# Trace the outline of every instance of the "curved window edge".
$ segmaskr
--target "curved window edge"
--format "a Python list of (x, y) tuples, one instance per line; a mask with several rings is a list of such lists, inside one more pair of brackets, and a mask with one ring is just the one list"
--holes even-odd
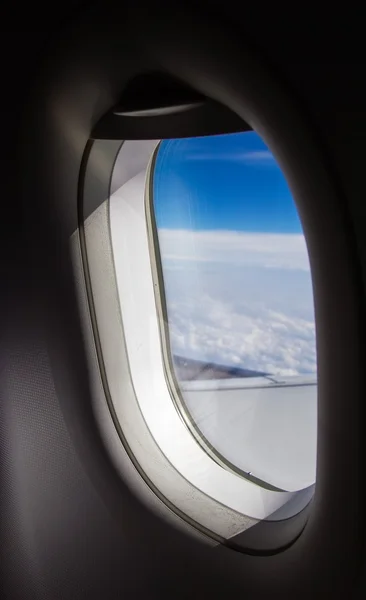
[[(90, 260), (90, 250), (93, 255), (93, 248), (94, 242), (93, 238), (95, 233), (95, 229), (93, 234), (90, 230), (90, 222), (95, 220), (95, 214), (98, 210), (97, 208), (92, 214), (88, 216), (84, 224), (85, 228), (86, 242), (87, 249), (85, 257), (88, 263), (88, 268), (90, 269), (91, 277), (91, 292), (93, 296), (93, 300), (96, 305), (100, 303), (95, 301), (95, 284), (98, 278), (101, 274), (100, 268), (96, 269), (96, 265), (94, 260)], [(296, 506), (296, 510), (292, 510), (292, 514), (285, 514), (282, 512), (281, 516), (278, 516), (277, 521), (285, 519), (287, 520), (295, 517), (293, 516), (300, 514), (305, 506), (309, 503), (309, 498), (305, 499), (303, 494), (299, 493), (295, 494), (280, 494), (282, 497), (280, 503), (274, 503), (277, 505), (277, 509), (282, 507), (286, 508), (286, 501), (296, 496), (298, 501), (300, 500), (300, 506)], [(226, 517), (229, 523), (232, 519), (232, 515), (230, 518), (230, 514), (233, 509), (232, 507), (228, 506), (228, 503), (223, 502), (219, 499), (211, 494), (211, 499), (209, 493), (207, 496), (207, 491), (204, 491), (203, 494), (206, 501), (211, 502), (213, 501), (218, 507), (219, 511), (222, 514), (224, 508), (229, 513)], [(106, 336), (102, 333), (103, 326), (102, 326), (99, 318), (100, 314), (100, 310), (102, 310), (103, 301), (101, 305), (96, 308), (97, 316), (98, 327), (100, 331), (101, 335), (101, 351), (103, 354), (103, 359), (105, 359), (106, 349), (106, 344), (108, 347), (108, 341)], [(228, 529), (227, 525), (226, 527), (227, 533), (221, 541), (221, 543), (225, 543), (225, 540), (234, 539), (236, 535), (240, 534), (240, 528), (243, 532), (244, 521), (240, 526), (234, 526), (234, 531), (232, 526)], [(111, 237), (112, 233), (110, 230), (110, 222), (108, 218), (108, 234), (110, 237), (109, 241), (110, 249), (113, 258), (115, 254)], [(197, 506), (195, 507), (193, 506), (193, 508), (183, 511), (183, 519), (190, 518), (188, 513), (197, 513)], [(244, 530), (248, 527), (252, 527), (256, 523), (249, 517), (242, 510), (238, 512), (240, 512), (243, 516), (244, 520), (249, 520), (251, 521), (250, 525), (248, 522)], [(273, 512), (273, 506), (269, 511), (267, 507), (267, 513), (264, 517), (263, 513), (259, 518), (270, 519), (272, 514), (276, 520), (276, 518)], [(151, 465), (145, 464), (143, 467), (140, 463), (141, 468), (149, 478), (149, 472)], [(196, 525), (193, 521), (193, 527), (195, 527), (199, 530), (202, 529), (199, 516), (196, 522)], [(118, 399), (112, 390), (111, 394), (114, 405), (118, 405)], [(210, 536), (213, 532), (216, 527), (209, 527), (205, 533)], [(194, 495), (190, 494), (192, 506), (197, 503), (197, 498), (194, 497)], [(235, 480), (239, 480), (238, 476), (235, 474), (227, 472), (227, 473), (231, 478), (235, 478)], [(123, 419), (120, 418), (121, 414), (117, 414), (119, 422), (122, 428)], [(255, 484), (246, 481), (245, 484), (251, 486), (251, 489), (254, 489)], [(189, 482), (189, 486), (191, 490), (195, 488), (194, 484), (191, 482)], [(101, 196), (100, 199), (100, 205), (105, 201), (105, 197)], [(176, 502), (172, 509), (174, 513), (174, 507), (178, 508), (179, 502)], [(108, 379), (110, 384), (110, 373), (108, 373), (108, 368), (106, 368), (107, 374)], [(267, 491), (267, 494), (272, 495), (272, 494), (279, 495), (275, 492)], [(144, 421), (149, 430), (148, 424), (146, 422), (145, 415), (143, 415)], [(159, 448), (159, 444), (154, 437), (154, 442)], [(116, 283), (116, 289), (118, 295), (120, 292)], [(138, 398), (135, 398), (135, 403), (139, 404)], [(194, 439), (195, 446), (199, 447), (199, 446)], [(202, 493), (203, 492), (196, 488), (198, 493)], [(123, 335), (123, 327), (122, 332), (121, 341), (123, 341), (122, 337)], [(301, 495), (303, 498), (304, 502), (301, 502)], [(207, 510), (207, 505), (204, 509), (205, 513)], [(85, 199), (88, 193), (84, 193)], [(110, 198), (108, 202), (110, 210)], [(147, 257), (150, 263), (150, 255)], [(223, 471), (223, 468), (219, 467), (221, 472)], [(201, 503), (201, 517), (202, 515), (202, 505)], [(234, 508), (234, 512), (237, 513), (237, 509)], [(186, 430), (186, 425), (182, 424)], [(146, 437), (146, 433), (141, 437)], [(173, 467), (176, 471), (176, 468), (173, 464)], [(250, 552), (250, 549), (244, 550)], [(116, 274), (114, 271), (114, 275), (116, 278)], [(181, 478), (181, 474), (177, 473)], [(262, 499), (262, 507), (263, 505), (263, 497)], [(276, 512), (276, 508), (274, 508), (275, 514)], [(143, 203), (145, 198), (142, 198)], [(263, 489), (262, 493), (266, 491)], [(215, 519), (217, 521), (217, 514)], [(111, 171), (113, 166), (111, 165)], [(95, 251), (94, 253), (94, 259), (95, 257)], [(115, 270), (115, 263), (114, 265), (113, 265)], [(106, 363), (107, 365), (108, 361), (107, 359)], [(125, 430), (125, 434), (128, 432)], [(160, 452), (162, 449), (160, 446)], [(123, 467), (121, 471), (124, 471)], [(290, 501), (289, 504), (293, 504)], [(231, 533), (228, 532), (231, 530)], [(87, 165), (87, 167), (91, 165)], [(151, 429), (149, 432), (151, 433)], [(120, 304), (120, 297), (119, 302)], [(201, 450), (202, 453), (202, 447)], [(164, 497), (163, 500), (164, 503)], [(212, 522), (212, 516), (211, 519)]]

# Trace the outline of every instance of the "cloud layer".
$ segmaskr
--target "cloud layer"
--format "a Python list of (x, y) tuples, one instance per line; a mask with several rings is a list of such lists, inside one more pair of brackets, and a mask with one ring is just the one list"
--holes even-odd
[(172, 347), (173, 353), (193, 358), (288, 376), (316, 372), (315, 329), (310, 271), (305, 241), (303, 235), (277, 234), (258, 234), (227, 231), (208, 231), (200, 232), (161, 229), (159, 235)]

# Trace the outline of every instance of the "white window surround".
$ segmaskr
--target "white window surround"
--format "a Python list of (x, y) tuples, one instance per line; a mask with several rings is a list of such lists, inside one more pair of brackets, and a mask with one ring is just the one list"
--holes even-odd
[[(222, 467), (209, 456), (193, 437), (174, 405), (166, 382), (154, 291), (156, 283), (153, 278), (151, 267), (144, 195), (147, 173), (146, 168), (123, 184), (110, 198), (110, 230), (120, 307), (132, 385), (145, 422), (153, 438), (171, 465), (193, 486), (217, 502), (241, 514), (257, 520), (268, 519), (274, 512), (283, 507), (272, 519), (288, 518), (301, 510), (311, 498), (313, 487), (297, 492), (277, 492), (265, 489)], [(124, 420), (125, 405), (111, 390), (113, 404), (122, 424)], [(128, 152), (128, 141), (123, 146), (123, 152)]]
[[(169, 522), (211, 543), (223, 542), (255, 525), (257, 521), (222, 505), (196, 488), (173, 467), (162, 452), (147, 427), (133, 388), (121, 316), (112, 251), (109, 214), (109, 202), (107, 199), (84, 220), (83, 232), (79, 233), (86, 252), (81, 262), (78, 230), (71, 239), (77, 286), (81, 300), (81, 310), (90, 375), (90, 381), (94, 414), (107, 450), (120, 476), (140, 500)], [(87, 196), (93, 193), (95, 182), (95, 172), (91, 169), (89, 177), (87, 168), (84, 191)], [(300, 505), (293, 509), (294, 515), (302, 509)], [(88, 272), (87, 278), (80, 272), (80, 267)], [(89, 299), (89, 308), (82, 299)], [(85, 285), (89, 278), (89, 287), (88, 293)], [(96, 321), (92, 325), (93, 313)], [(278, 515), (278, 519), (287, 517)]]

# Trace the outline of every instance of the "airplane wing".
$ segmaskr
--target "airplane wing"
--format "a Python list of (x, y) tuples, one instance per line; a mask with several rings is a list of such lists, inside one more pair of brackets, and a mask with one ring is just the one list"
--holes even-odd
[(241, 378), (259, 377), (268, 375), (268, 373), (235, 367), (222, 365), (216, 363), (197, 360), (180, 356), (174, 355), (173, 360), (175, 371), (179, 381), (202, 381)]
[(317, 425), (317, 384), (315, 375), (281, 377), (259, 372), (202, 362), (181, 357), (175, 357), (176, 373), (184, 402), (192, 419), (209, 442), (223, 457), (242, 471), (270, 486), (289, 491), (296, 491), (311, 486), (315, 481)]

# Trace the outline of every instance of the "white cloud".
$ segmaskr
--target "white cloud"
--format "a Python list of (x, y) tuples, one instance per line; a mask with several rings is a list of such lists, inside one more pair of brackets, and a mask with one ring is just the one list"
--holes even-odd
[(274, 374), (291, 375), (316, 372), (315, 330), (310, 272), (305, 242), (302, 235), (253, 234), (221, 231), (195, 232), (180, 230), (160, 230), (159, 235), (173, 352), (184, 356), (252, 369), (264, 370)]
[(253, 151), (242, 154), (242, 158), (249, 163), (250, 162), (258, 162), (262, 164), (265, 163), (274, 163), (275, 161), (274, 157), (270, 151), (268, 150), (264, 150), (260, 151)]
[(245, 233), (230, 231), (203, 231), (193, 232), (185, 230), (179, 230), (159, 229), (159, 237), (161, 250), (165, 260), (185, 261), (219, 263), (226, 263), (231, 265), (256, 266), (263, 268), (277, 268), (310, 271), (305, 239), (302, 234), (273, 234)]
[(254, 151), (230, 153), (229, 152), (221, 153), (218, 152), (214, 153), (191, 153), (186, 156), (186, 160), (203, 161), (216, 161), (237, 162), (254, 165), (253, 164), (267, 165), (276, 164), (275, 158), (269, 150), (260, 150), (258, 151)]

